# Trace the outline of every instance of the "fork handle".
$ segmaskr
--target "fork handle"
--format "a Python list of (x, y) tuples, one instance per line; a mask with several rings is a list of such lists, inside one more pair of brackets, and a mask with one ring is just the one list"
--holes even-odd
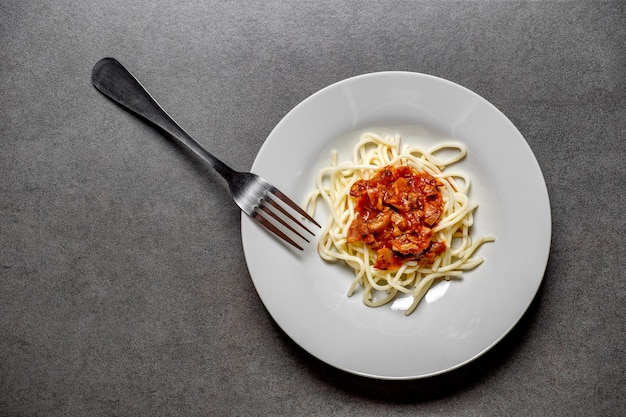
[(235, 171), (206, 150), (169, 116), (165, 111), (141, 84), (123, 65), (113, 58), (103, 58), (96, 63), (92, 71), (92, 82), (99, 91), (114, 101), (149, 121), (169, 134), (211, 165), (220, 175), (230, 182), (234, 175)]

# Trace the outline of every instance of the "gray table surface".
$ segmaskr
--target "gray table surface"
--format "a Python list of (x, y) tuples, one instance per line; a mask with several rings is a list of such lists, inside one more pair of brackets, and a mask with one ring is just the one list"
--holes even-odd
[[(626, 2), (604, 1), (573, 2), (297, 1), (30, 1), (4, 0), (0, 8), (0, 416), (316, 415), (325, 416), (508, 415), (623, 416), (626, 409), (625, 286), (624, 276), (626, 117)], [(379, 381), (347, 374), (318, 361), (290, 340), (275, 324), (255, 292), (242, 251), (239, 216), (219, 179), (152, 129), (101, 96), (89, 83), (92, 65), (103, 56), (115, 56), (131, 68), (182, 124), (210, 149), (237, 169), (248, 170), (265, 138), (286, 113), (307, 96), (332, 83), (359, 74), (393, 69), (420, 72), (447, 78), (482, 95), (509, 117), (528, 141), (542, 169), (550, 196), (553, 220), (552, 247), (542, 287), (521, 321), (501, 343), (473, 363), (441, 376), (416, 381)]]

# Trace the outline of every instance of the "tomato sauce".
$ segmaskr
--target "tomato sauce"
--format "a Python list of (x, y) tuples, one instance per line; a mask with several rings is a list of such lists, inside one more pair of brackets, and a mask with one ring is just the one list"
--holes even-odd
[(446, 251), (445, 243), (433, 240), (433, 229), (438, 223), (443, 212), (444, 202), (439, 188), (441, 184), (436, 178), (425, 172), (419, 172), (408, 166), (384, 166), (370, 180), (357, 180), (351, 188), (350, 195), (356, 199), (356, 217), (348, 228), (347, 242), (363, 242), (377, 252), (377, 259), (373, 268), (384, 270), (395, 270), (408, 261), (416, 261), (422, 266), (431, 265), (436, 257)]

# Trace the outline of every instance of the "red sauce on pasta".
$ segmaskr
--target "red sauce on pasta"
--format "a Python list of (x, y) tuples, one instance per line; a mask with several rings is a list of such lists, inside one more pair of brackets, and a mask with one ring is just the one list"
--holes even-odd
[(408, 261), (416, 261), (422, 266), (431, 265), (436, 257), (446, 251), (445, 243), (433, 240), (433, 229), (438, 223), (443, 212), (444, 205), (439, 185), (439, 181), (428, 173), (419, 172), (407, 166), (394, 167), (388, 166), (381, 168), (370, 180), (359, 180), (351, 186), (350, 195), (356, 198), (356, 217), (349, 226), (347, 238), (348, 243), (355, 242), (364, 242), (378, 253), (374, 268), (385, 270), (395, 270)]

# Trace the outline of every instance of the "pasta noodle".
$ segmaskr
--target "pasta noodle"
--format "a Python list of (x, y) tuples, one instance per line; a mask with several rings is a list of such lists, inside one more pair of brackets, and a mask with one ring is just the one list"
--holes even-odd
[[(323, 168), (317, 176), (315, 189), (307, 197), (305, 206), (311, 214), (315, 214), (317, 204), (321, 199), (331, 211), (318, 243), (318, 253), (326, 262), (343, 261), (355, 271), (355, 277), (347, 291), (349, 297), (362, 288), (363, 301), (367, 306), (376, 307), (384, 305), (395, 299), (398, 295), (405, 294), (414, 298), (411, 305), (405, 312), (406, 316), (413, 312), (432, 284), (438, 280), (460, 277), (463, 272), (474, 268), (484, 261), (472, 256), (483, 243), (496, 240), (494, 236), (481, 236), (473, 240), (470, 233), (473, 222), (473, 213), (478, 205), (469, 201), (470, 180), (466, 174), (444, 172), (446, 167), (464, 158), (468, 150), (461, 144), (449, 142), (442, 143), (429, 150), (406, 146), (400, 150), (400, 136), (382, 136), (369, 132), (363, 134), (353, 150), (352, 161), (337, 162), (337, 152), (332, 150), (330, 166)], [(349, 227), (357, 216), (355, 199), (350, 194), (351, 187), (359, 180), (370, 180), (382, 167), (410, 166), (414, 171), (428, 174), (436, 179), (443, 201), (443, 212), (432, 228), (432, 241), (445, 243), (445, 251), (434, 258), (427, 266), (413, 259), (403, 263), (397, 268), (381, 269), (373, 267), (377, 259), (377, 252), (364, 242), (354, 241), (348, 242)], [(446, 158), (442, 157), (451, 153), (455, 155)]]

